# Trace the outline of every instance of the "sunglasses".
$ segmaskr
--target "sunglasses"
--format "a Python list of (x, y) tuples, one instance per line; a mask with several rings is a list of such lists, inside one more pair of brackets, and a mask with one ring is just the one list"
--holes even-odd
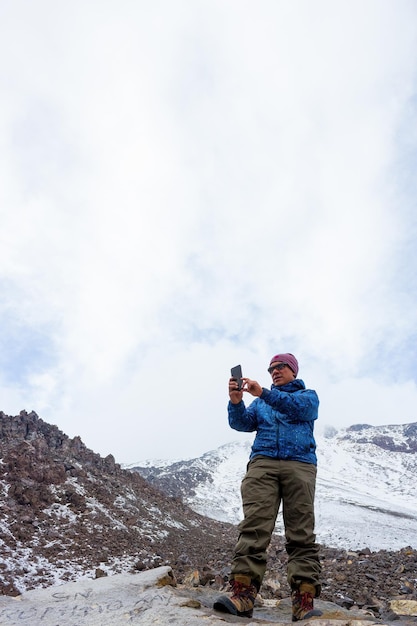
[(269, 367), (267, 371), (271, 374), (272, 374), (274, 370), (281, 370), (288, 366), (286, 363), (280, 363), (273, 366)]

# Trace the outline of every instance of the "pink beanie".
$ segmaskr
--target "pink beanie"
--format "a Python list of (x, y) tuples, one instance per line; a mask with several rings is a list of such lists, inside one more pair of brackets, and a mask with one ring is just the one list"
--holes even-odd
[(284, 353), (282, 354), (278, 354), (272, 357), (270, 364), (274, 362), (281, 362), (285, 363), (291, 368), (295, 375), (296, 377), (299, 369), (297, 360), (293, 354), (289, 353)]

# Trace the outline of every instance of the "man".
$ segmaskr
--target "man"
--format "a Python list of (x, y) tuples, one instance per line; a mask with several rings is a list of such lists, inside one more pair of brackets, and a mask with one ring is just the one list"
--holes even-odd
[[(304, 382), (298, 378), (298, 360), (290, 352), (272, 356), (268, 370), (272, 378), (271, 390), (263, 388), (257, 381), (242, 377), (242, 390), (238, 391), (237, 379), (229, 379), (229, 395), (228, 414), (229, 424), (233, 429), (244, 432), (256, 431), (246, 475), (242, 481), (241, 490), (244, 518), (239, 525), (239, 535), (233, 558), (230, 585), (230, 595), (220, 596), (214, 604), (214, 609), (245, 617), (252, 617), (254, 604), (266, 570), (266, 552), (272, 536), (281, 502), (283, 506), (283, 515), (288, 559), (287, 576), (292, 592), (292, 620), (296, 621), (322, 614), (314, 608), (313, 599), (319, 596), (321, 588), (319, 580), (321, 569), (318, 546), (315, 542), (314, 525), (314, 501), (317, 461), (315, 452), (316, 446), (313, 434), (314, 422), (317, 418), (319, 401), (315, 391), (306, 389)], [(256, 398), (247, 408), (243, 401), (243, 392), (247, 392)]]

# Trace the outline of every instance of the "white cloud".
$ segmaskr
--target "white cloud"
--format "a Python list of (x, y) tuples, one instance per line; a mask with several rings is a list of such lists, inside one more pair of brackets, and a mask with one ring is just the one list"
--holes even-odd
[[(144, 4), (72, 2), (71, 7), (45, 0), (34, 6), (21, 2), (1, 8), (0, 69), (4, 95), (0, 104), (0, 164), (6, 180), (0, 191), (1, 364), (11, 413), (28, 407), (72, 435), (79, 433), (90, 447), (127, 462), (150, 456), (191, 456), (235, 438), (224, 417), (228, 368), (240, 361), (253, 377), (262, 379), (269, 356), (282, 346), (300, 356), (308, 385), (320, 384), (324, 417), (346, 422), (346, 409), (337, 409), (334, 398), (346, 393), (345, 379), (357, 390), (343, 405), (353, 417), (368, 412), (360, 421), (386, 421), (405, 386), (395, 420), (412, 421), (415, 396), (414, 349), (416, 257), (413, 174), (415, 159), (415, 6), (409, 2), (303, 2), (192, 2)], [(363, 376), (368, 377), (375, 401), (369, 403)], [(397, 366), (391, 380), (385, 378), (387, 361)]]

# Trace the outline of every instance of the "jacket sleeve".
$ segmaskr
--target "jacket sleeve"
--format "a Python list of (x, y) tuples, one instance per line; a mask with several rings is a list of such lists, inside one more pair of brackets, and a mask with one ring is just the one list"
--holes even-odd
[(235, 430), (243, 432), (252, 432), (257, 429), (258, 423), (256, 412), (256, 401), (252, 402), (250, 406), (246, 407), (242, 399), (241, 403), (235, 404), (229, 401), (228, 408), (228, 419), (230, 427)]
[(317, 394), (314, 390), (305, 389), (290, 393), (281, 391), (277, 388), (268, 389), (264, 388), (260, 398), (264, 401), (279, 413), (278, 417), (282, 422), (301, 421), (311, 421), (317, 419), (318, 413), (319, 400)]

